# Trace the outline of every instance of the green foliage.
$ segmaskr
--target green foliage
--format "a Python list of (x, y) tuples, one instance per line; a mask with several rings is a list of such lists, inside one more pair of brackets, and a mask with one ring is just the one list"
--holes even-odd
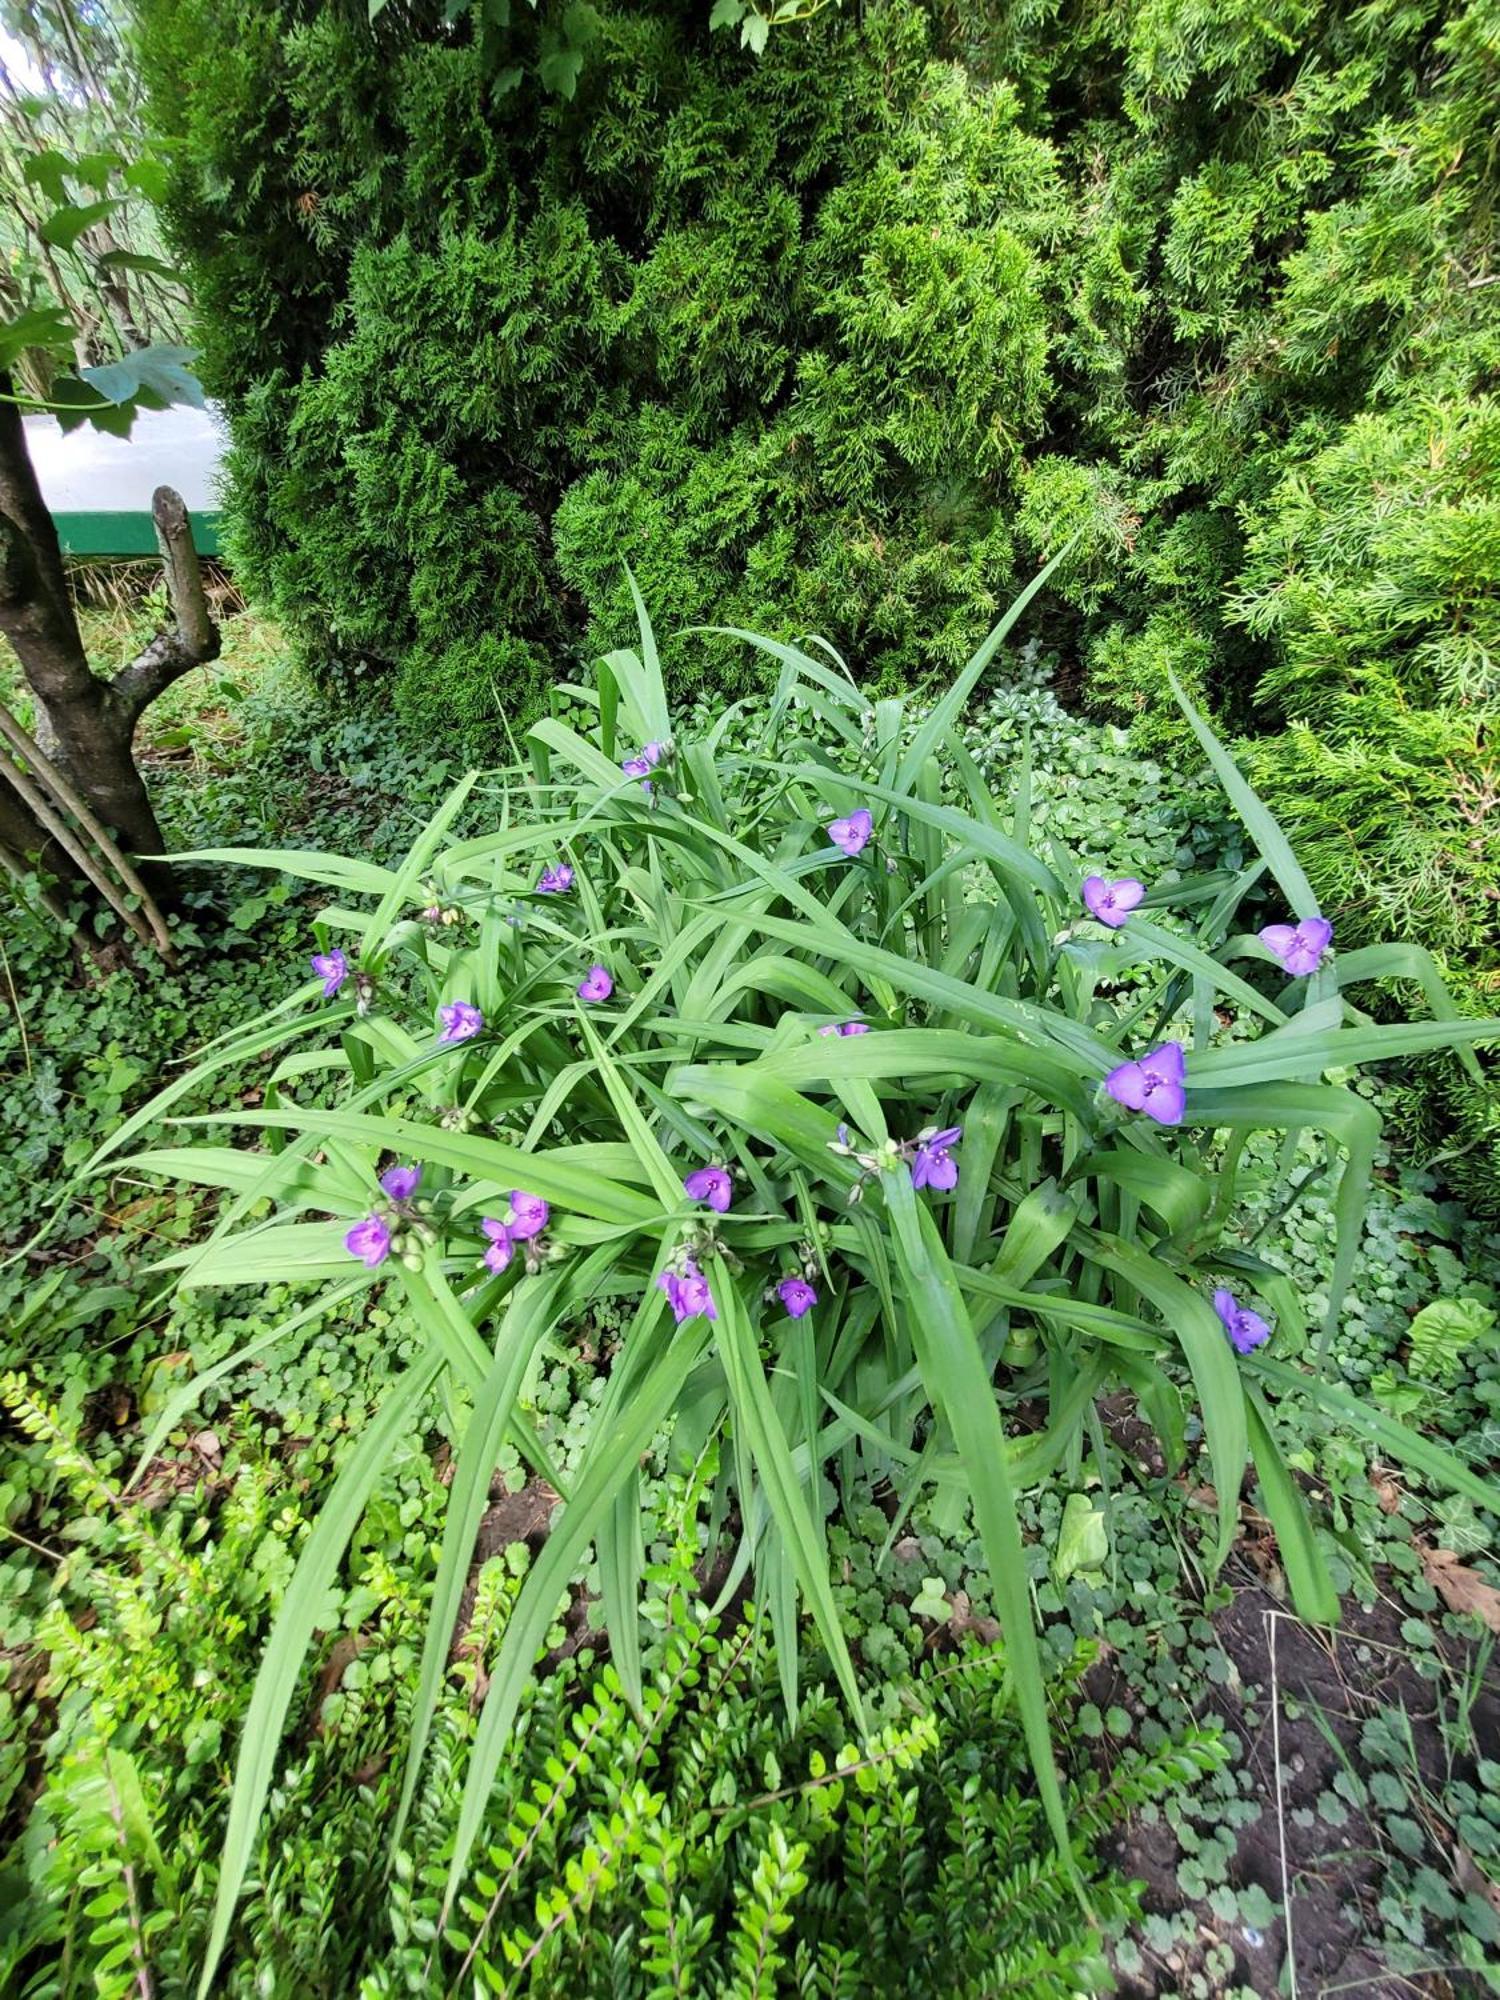
[[(868, 1994), (960, 1989), (1003, 1970), (1017, 1992), (1063, 1999), (1100, 1976), (1101, 1945), (1135, 1913), (1137, 1890), (1102, 1865), (1101, 1846), (1129, 1813), (1187, 1796), (1222, 1770), (1225, 1750), (1215, 1731), (1188, 1726), (1152, 1750), (1126, 1749), (1105, 1775), (1073, 1733), (1090, 1646), (1077, 1647), (1050, 1675), (1048, 1695), (1097, 1928), (1084, 1925), (1030, 1785), (1005, 1657), (1000, 1648), (952, 1648), (882, 1689), (883, 1721), (862, 1749), (848, 1743), (842, 1705), (818, 1682), (815, 1656), (795, 1714), (783, 1713), (767, 1621), (749, 1613), (723, 1634), (698, 1597), (695, 1513), (706, 1465), (663, 1492), (646, 1569), (644, 1680), (639, 1705), (627, 1699), (617, 1670), (566, 1658), (529, 1692), (517, 1749), (497, 1777), (472, 1887), (442, 1922), (442, 1863), (474, 1737), (473, 1703), (516, 1603), (527, 1554), (515, 1546), (480, 1570), (446, 1678), (429, 1757), (389, 1874), (385, 1865), (398, 1766), (387, 1763), (411, 1699), (410, 1586), (395, 1563), (373, 1555), (350, 1599), (359, 1641), (310, 1693), (308, 1733), (282, 1783), (223, 1978), (226, 1992), (423, 1993), (466, 1986), (537, 1996), (608, 1990), (634, 1999), (695, 1992)], [(186, 1991), (203, 1946), (213, 1874), (202, 1843), (212, 1821), (224, 1720), (243, 1704), (242, 1664), (264, 1595), (244, 1575), (258, 1537), (287, 1529), (267, 1461), (243, 1466), (207, 1540), (189, 1525), (202, 1496), (167, 1502), (165, 1536), (137, 1527), (130, 1545), (142, 1568), (61, 1579), (43, 1639), (59, 1722), (46, 1784), (0, 1879), (0, 1957), (9, 1993), (44, 2000), (80, 1980), (109, 1999), (139, 1991), (141, 1969), (164, 1990)], [(41, 1433), (77, 1507), (98, 1502), (98, 1477), (75, 1443), (20, 1384), (9, 1384), (8, 1409)], [(199, 1544), (184, 1560), (160, 1560), (179, 1531)], [(93, 1599), (88, 1618), (63, 1607), (80, 1596)]]
[[(197, 858), (268, 863), (339, 891), (321, 922), (347, 948), (350, 989), (305, 1017), (281, 1008), (219, 1048), (216, 1063), (283, 1048), (260, 1110), (223, 1102), (211, 1121), (271, 1137), (270, 1152), (175, 1144), (133, 1155), (134, 1171), (229, 1193), (212, 1237), (165, 1260), (189, 1288), (350, 1280), (347, 1225), (382, 1215), (393, 1249), (370, 1283), (392, 1286), (418, 1332), (417, 1351), (346, 1459), (299, 1560), (258, 1675), (236, 1779), (213, 1950), (222, 1949), (315, 1617), (393, 1448), (412, 1429), (436, 1380), (465, 1403), (406, 1779), (415, 1784), (444, 1666), (447, 1632), (504, 1434), (567, 1501), (520, 1596), (488, 1685), (448, 1868), (445, 1908), (459, 1895), (538, 1649), (588, 1546), (596, 1548), (622, 1684), (638, 1697), (638, 1466), (669, 1429), (680, 1452), (722, 1431), (728, 1442), (710, 1513), (741, 1524), (731, 1561), (769, 1608), (788, 1707), (796, 1706), (796, 1609), (803, 1602), (858, 1726), (867, 1722), (829, 1571), (825, 1516), (860, 1475), (973, 1509), (1043, 1806), (1065, 1848), (1016, 1501), (1080, 1452), (1093, 1399), (1113, 1383), (1131, 1388), (1179, 1463), (1184, 1391), (1198, 1411), (1218, 1506), (1217, 1561), (1228, 1553), (1246, 1461), (1253, 1456), (1299, 1609), (1331, 1620), (1337, 1593), (1274, 1435), (1278, 1409), (1306, 1396), (1476, 1506), (1494, 1506), (1493, 1491), (1456, 1459), (1290, 1361), (1306, 1342), (1302, 1302), (1277, 1267), (1227, 1237), (1246, 1140), (1258, 1133), (1316, 1131), (1327, 1167), (1340, 1158), (1335, 1240), (1317, 1352), (1327, 1356), (1355, 1261), (1379, 1122), (1367, 1099), (1324, 1073), (1494, 1036), (1495, 1023), (1458, 1023), (1430, 969), (1408, 950), (1398, 962), (1429, 985), (1435, 1021), (1372, 1028), (1340, 990), (1386, 971), (1390, 954), (1355, 956), (1272, 992), (1233, 969), (1268, 961), (1240, 911), (1262, 868), (1163, 882), (1122, 932), (1079, 916), (1079, 866), (1058, 837), (1033, 850), (1026, 776), (1003, 809), (967, 760), (956, 762), (964, 807), (944, 804), (936, 749), (1005, 634), (1001, 626), (939, 705), (914, 728), (812, 657), (762, 640), (782, 669), (751, 748), (674, 736), (645, 614), (639, 652), (614, 652), (569, 700), (587, 734), (554, 714), (529, 732), (527, 764), (458, 786), (396, 869), (347, 856), (230, 850)], [(628, 1301), (622, 1342), (577, 1472), (565, 1483), (516, 1409), (538, 1344), (564, 1337), (602, 1296)], [(1189, 1044), (1186, 1143), (1122, 1112), (1098, 1087), (1115, 1065), (1172, 1034)], [(1287, 902), (1304, 912), (1311, 894), (1284, 837), (1195, 712), (1188, 717)], [(1259, 1293), (1283, 1323), (1285, 1356), (1235, 1362), (1206, 1295), (1226, 1281)], [(918, 1198), (912, 1168), (925, 1135), (962, 1124), (962, 1176), (953, 1202)], [(552, 1205), (549, 1231), (486, 1253), (517, 1186)], [(740, 1189), (722, 1218), (685, 1200), (684, 1172), (719, 1161)], [(819, 829), (863, 799), (877, 819), (870, 846), (851, 861)], [(665, 1280), (701, 1268), (715, 1309), (667, 1322)], [(483, 1011), (475, 1038), (435, 1040), (435, 1009), (461, 1000)], [(808, 1323), (786, 1317), (774, 1288), (800, 1270), (821, 1294)], [(421, 1195), (388, 1199), (376, 1176), (387, 1156), (423, 1166)], [(613, 971), (614, 1001), (586, 1012), (573, 989), (593, 962)], [(614, 760), (648, 739), (665, 747), (646, 790)], [(460, 840), (450, 830), (475, 793), (493, 830)], [(577, 873), (564, 895), (539, 891), (537, 871), (564, 858)], [(1006, 1420), (1022, 1402), (1047, 1419), (1024, 1440), (1007, 1441)], [(595, 1836), (601, 1877), (634, 1821)], [(777, 1868), (755, 1944), (771, 1951)], [(137, 1140), (151, 1107), (122, 1126), (105, 1155)], [(863, 1037), (825, 1032), (854, 1015), (872, 1017)]]

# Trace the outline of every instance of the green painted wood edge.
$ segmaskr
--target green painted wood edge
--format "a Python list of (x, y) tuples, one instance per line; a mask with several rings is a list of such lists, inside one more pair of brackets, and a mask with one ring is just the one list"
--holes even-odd
[[(154, 555), (158, 550), (150, 512), (125, 511), (61, 512), (53, 517), (65, 554), (73, 557)], [(195, 544), (200, 555), (209, 556), (219, 553), (218, 511), (189, 513)]]

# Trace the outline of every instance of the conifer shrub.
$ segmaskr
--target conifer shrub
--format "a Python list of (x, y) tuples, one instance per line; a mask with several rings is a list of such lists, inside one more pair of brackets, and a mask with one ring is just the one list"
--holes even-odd
[[(490, 43), (434, 6), (387, 11), (371, 28), (365, 6), (294, 0), (151, 0), (142, 10), (144, 56), (160, 114), (177, 136), (172, 222), (197, 280), (206, 382), (227, 406), (234, 435), (230, 539), (242, 576), (336, 672), (389, 666), (408, 723), (493, 753), (501, 714), (535, 713), (543, 666), (584, 637), (624, 638), (632, 618), (621, 558), (673, 617), (820, 630), (874, 658), (891, 684), (960, 666), (1009, 595), (1018, 482), (1050, 390), (1044, 252), (1064, 203), (1051, 147), (1021, 130), (1016, 93), (932, 60), (925, 11), (905, 5), (781, 38), (753, 68), (691, 3), (600, 11), (572, 100), (522, 84), (500, 95)], [(517, 19), (517, 46), (546, 28)], [(268, 101), (245, 101), (255, 74)]]
[[(1437, 951), (1470, 1005), (1495, 981), (1496, 397), (1500, 303), (1494, 263), (1500, 34), (1491, 0), (1205, 9), (1194, 0), (933, 8), (893, 0), (774, 30), (757, 57), (710, 28), (707, 0), (627, 0), (550, 10), (365, 5), (363, 0), (139, 0), (143, 58), (173, 166), (171, 223), (197, 289), (205, 377), (232, 421), (231, 543), (246, 584), (270, 599), (322, 668), (394, 698), (412, 733), (495, 755), (501, 720), (535, 714), (557, 660), (629, 638), (623, 556), (672, 627), (710, 620), (833, 643), (880, 692), (951, 675), (1034, 563), (1071, 546), (1036, 625), (1069, 677), (1153, 753), (1191, 754), (1169, 675), (1261, 750), (1253, 762), (1350, 943), (1402, 933)], [(689, 657), (730, 698), (756, 681), (758, 664), (727, 649)], [(1486, 1154), (1465, 1191), (1480, 1199), (1493, 1179)]]

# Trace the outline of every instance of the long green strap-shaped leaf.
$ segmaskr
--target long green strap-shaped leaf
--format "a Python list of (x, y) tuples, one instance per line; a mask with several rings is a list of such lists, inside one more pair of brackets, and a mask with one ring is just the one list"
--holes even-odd
[(423, 873), (430, 865), (446, 832), (456, 817), (477, 778), (477, 772), (471, 771), (457, 781), (418, 837), (395, 873), (368, 922), (361, 944), (362, 956), (368, 959), (380, 946), (405, 905), (412, 901)]
[(242, 1733), (223, 1850), (212, 1928), (199, 1987), (200, 2000), (210, 1992), (252, 1854), (288, 1708), (302, 1671), (308, 1646), (349, 1543), (373, 1491), (441, 1366), (441, 1356), (429, 1351), (395, 1382), (378, 1412), (367, 1422), (335, 1479), (299, 1557), (265, 1648)]
[(1293, 1602), (1300, 1616), (1316, 1623), (1335, 1624), (1339, 1616), (1339, 1598), (1304, 1503), (1274, 1437), (1269, 1414), (1260, 1395), (1252, 1388), (1247, 1395), (1250, 1445), (1266, 1510), (1275, 1532)]
[(1021, 1533), (998, 1406), (961, 1293), (932, 1215), (917, 1201), (906, 1169), (882, 1175), (915, 1351), (930, 1397), (946, 1418), (968, 1476), (976, 1521), (986, 1555), (1022, 1724), (1048, 1822), (1080, 1896), (1084, 1893), (1075, 1867), (1048, 1724), (1045, 1682), (1033, 1620)]
[(1500, 1482), (1482, 1479), (1451, 1452), (1389, 1415), (1373, 1399), (1358, 1397), (1319, 1376), (1258, 1355), (1245, 1364), (1248, 1373), (1275, 1386), (1284, 1394), (1302, 1394), (1312, 1398), (1350, 1427), (1375, 1442), (1384, 1454), (1412, 1467), (1434, 1483), (1463, 1495), (1488, 1512), (1500, 1514)]
[(391, 1836), (391, 1849), (398, 1847), (412, 1800), (432, 1720), (436, 1710), (460, 1604), (501, 1444), (532, 1354), (551, 1324), (561, 1278), (550, 1272), (534, 1282), (524, 1282), (513, 1295), (499, 1329), (496, 1354), (480, 1386), (454, 1462), (454, 1474), (447, 1501), (443, 1539), (429, 1607), (427, 1629), (407, 1741), (403, 1784)]
[(1186, 694), (1174, 673), (1168, 668), (1167, 677), (1175, 697), (1231, 803), (1277, 881), (1298, 920), (1319, 915), (1316, 896), (1281, 827), (1242, 774), (1234, 760)]
[(1334, 1028), (1295, 1037), (1289, 1027), (1260, 1038), (1225, 1046), (1191, 1058), (1188, 1080), (1190, 1088), (1200, 1085), (1223, 1089), (1295, 1079), (1310, 1070), (1352, 1068), (1408, 1055), (1455, 1049), (1476, 1043), (1500, 1041), (1500, 1019), (1462, 1019)]
[[(712, 1291), (718, 1308), (716, 1345), (728, 1382), (734, 1420), (747, 1438), (750, 1459), (772, 1518), (780, 1532), (782, 1546), (861, 1732), (866, 1730), (863, 1703), (828, 1574), (826, 1557), (762, 1366), (757, 1345), (732, 1282), (721, 1263), (714, 1264)], [(789, 1686), (795, 1691), (795, 1665), (791, 1666)]]
[(1186, 1123), (1191, 1126), (1224, 1127), (1236, 1131), (1312, 1128), (1326, 1133), (1344, 1148), (1345, 1158), (1334, 1203), (1336, 1234), (1334, 1259), (1328, 1287), (1328, 1303), (1318, 1345), (1318, 1366), (1325, 1367), (1359, 1249), (1374, 1157), (1381, 1130), (1380, 1116), (1372, 1103), (1348, 1089), (1323, 1085), (1276, 1084), (1250, 1091), (1190, 1093)]
[(484, 1821), (496, 1773), (546, 1631), (589, 1543), (595, 1539), (617, 1492), (665, 1422), (686, 1379), (703, 1350), (707, 1322), (693, 1320), (677, 1330), (647, 1370), (630, 1378), (628, 1395), (605, 1403), (598, 1412), (569, 1501), (554, 1517), (550, 1533), (521, 1590), (504, 1635), (480, 1717), (460, 1808), (444, 1896), (444, 1921), (463, 1882), (473, 1844)]
[(305, 1107), (294, 1110), (226, 1110), (208, 1117), (181, 1119), (184, 1124), (214, 1123), (288, 1130), (348, 1140), (376, 1151), (391, 1150), (414, 1162), (447, 1166), (474, 1177), (522, 1187), (555, 1204), (604, 1222), (647, 1226), (659, 1215), (659, 1205), (637, 1189), (619, 1185), (596, 1170), (572, 1163), (566, 1147), (533, 1153), (499, 1141), (410, 1120)]
[(915, 734), (900, 765), (895, 789), (907, 793), (913, 790), (923, 765), (952, 731), (976, 686), (1025, 610), (1071, 552), (1079, 536), (1075, 533), (1038, 573), (1014, 601)]
[(1139, 1247), (1120, 1238), (1100, 1236), (1091, 1252), (1096, 1260), (1123, 1277), (1152, 1302), (1180, 1344), (1197, 1388), (1218, 1502), (1219, 1535), (1215, 1561), (1220, 1565), (1227, 1557), (1238, 1522), (1240, 1493), (1248, 1455), (1248, 1431), (1244, 1391), (1224, 1329), (1206, 1299)]

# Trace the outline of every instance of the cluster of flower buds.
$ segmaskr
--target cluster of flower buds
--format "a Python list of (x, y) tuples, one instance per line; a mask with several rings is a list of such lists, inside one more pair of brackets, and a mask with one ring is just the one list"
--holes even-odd
[(450, 928), (464, 921), (464, 912), (457, 907), (444, 902), (440, 890), (430, 883), (423, 888), (426, 901), (419, 913), (420, 922), (437, 927)]
[(380, 1178), (380, 1186), (388, 1202), (353, 1225), (345, 1235), (345, 1248), (371, 1270), (395, 1254), (408, 1270), (421, 1270), (428, 1250), (438, 1239), (430, 1220), (431, 1202), (416, 1198), (422, 1175), (420, 1166), (389, 1168)]
[(913, 1187), (949, 1191), (957, 1185), (958, 1164), (950, 1155), (962, 1136), (962, 1127), (938, 1128), (934, 1126), (924, 1127), (913, 1140), (899, 1141), (889, 1138), (873, 1149), (863, 1150), (851, 1143), (848, 1125), (840, 1123), (836, 1139), (828, 1142), (828, 1149), (837, 1156), (853, 1159), (861, 1169), (861, 1177), (848, 1192), (848, 1205), (855, 1206), (862, 1200), (867, 1182), (904, 1164), (910, 1168)]

